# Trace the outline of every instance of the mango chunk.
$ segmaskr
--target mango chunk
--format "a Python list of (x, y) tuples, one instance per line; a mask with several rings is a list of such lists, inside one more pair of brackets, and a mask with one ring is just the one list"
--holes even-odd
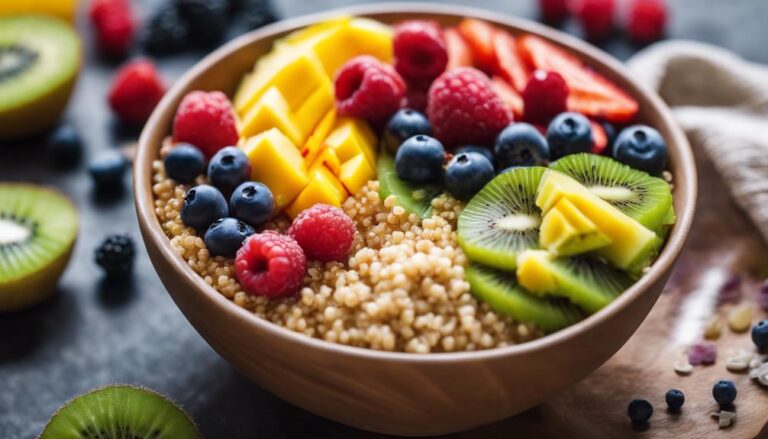
[(609, 245), (612, 241), (603, 233), (567, 199), (563, 198), (544, 216), (540, 228), (540, 245), (555, 255), (560, 256), (567, 256), (584, 253)]
[(320, 167), (310, 172), (310, 179), (309, 183), (289, 206), (285, 210), (286, 214), (292, 219), (299, 215), (302, 211), (316, 204), (326, 204), (339, 207), (348, 195), (345, 189), (334, 175), (326, 167)]
[(349, 193), (353, 195), (358, 193), (362, 187), (366, 185), (369, 180), (373, 179), (376, 175), (374, 169), (362, 153), (343, 163), (342, 164), (338, 175), (340, 180)]
[(314, 169), (321, 166), (326, 168), (331, 171), (334, 175), (338, 175), (341, 170), (341, 162), (338, 157), (332, 149), (327, 148), (324, 149), (310, 166), (310, 170)]
[[(333, 88), (329, 80), (321, 84), (300, 106), (293, 115), (293, 119), (304, 140), (307, 139), (321, 120), (331, 111), (335, 108), (335, 100)], [(298, 143), (303, 144), (304, 142)]]
[(304, 44), (316, 54), (328, 76), (333, 77), (341, 66), (353, 57), (364, 54), (373, 56), (388, 63), (393, 59), (392, 41), (393, 33), (392, 28), (374, 20), (359, 18), (355, 18), (350, 21), (339, 26), (331, 26), (325, 32), (320, 31), (312, 37), (305, 40)]
[(335, 109), (331, 109), (317, 124), (313, 132), (307, 140), (301, 150), (301, 155), (303, 156), (306, 163), (312, 164), (324, 148), (324, 141), (335, 124), (336, 117), (336, 113)]
[(351, 118), (340, 118), (337, 123), (334, 129), (325, 140), (325, 146), (334, 150), (336, 154), (343, 163), (350, 160), (362, 152), (371, 167), (375, 167), (376, 161), (376, 139), (375, 135), (365, 121), (361, 119)]
[(239, 132), (241, 137), (252, 137), (272, 128), (277, 128), (290, 139), (293, 144), (303, 144), (304, 139), (304, 135), (301, 128), (297, 125), (285, 99), (276, 87), (271, 87), (253, 107), (248, 112), (244, 117), (240, 125)]
[(269, 187), (273, 194), (277, 211), (281, 210), (291, 202), (306, 186), (309, 182), (306, 165), (299, 151), (289, 139), (275, 127), (247, 140), (243, 148), (249, 159), (251, 167), (251, 179), (262, 182)]
[(528, 250), (518, 254), (516, 272), (518, 281), (524, 288), (530, 292), (542, 295), (554, 291), (557, 287), (556, 279), (546, 263), (554, 257), (546, 251), (540, 250)]

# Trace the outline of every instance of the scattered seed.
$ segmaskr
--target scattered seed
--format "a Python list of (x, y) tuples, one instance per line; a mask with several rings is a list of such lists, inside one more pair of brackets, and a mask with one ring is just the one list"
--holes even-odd
[(688, 362), (692, 365), (701, 365), (703, 364), (707, 365), (715, 363), (717, 355), (717, 346), (711, 343), (698, 343), (691, 346), (688, 352)]
[(749, 363), (749, 369), (754, 369), (758, 368), (762, 366), (764, 361), (763, 360), (760, 356), (755, 356)]
[(721, 428), (726, 428), (730, 426), (734, 421), (736, 417), (736, 413), (724, 410), (716, 413), (711, 414), (712, 417), (718, 419), (720, 429)]
[(718, 339), (721, 335), (722, 329), (722, 322), (720, 318), (716, 315), (711, 318), (707, 324), (704, 329), (704, 338), (710, 340), (714, 340)]
[(677, 361), (673, 363), (673, 365), (675, 372), (681, 375), (688, 375), (692, 373), (694, 369), (692, 365), (686, 360), (680, 360), (682, 361)]
[[(753, 379), (760, 379), (760, 377), (764, 377), (764, 380), (768, 381), (768, 362), (760, 366), (749, 371), (749, 377)], [(762, 380), (761, 383), (762, 385)]]
[(726, 367), (729, 371), (738, 372), (748, 370), (750, 362), (753, 358), (754, 354), (746, 350), (740, 349), (737, 353), (733, 355), (728, 357), (726, 361)]
[(752, 309), (747, 305), (740, 305), (731, 310), (728, 316), (728, 325), (732, 331), (741, 333), (746, 331), (751, 328), (752, 314)]

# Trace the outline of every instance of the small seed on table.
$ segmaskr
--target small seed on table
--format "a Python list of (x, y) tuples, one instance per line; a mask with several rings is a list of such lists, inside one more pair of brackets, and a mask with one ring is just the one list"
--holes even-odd
[(745, 332), (751, 327), (752, 315), (752, 309), (747, 305), (740, 305), (731, 310), (728, 316), (728, 324), (731, 330), (735, 332)]
[(722, 328), (722, 322), (718, 316), (713, 316), (709, 321), (705, 327), (704, 332), (704, 338), (710, 340), (714, 340), (719, 338), (721, 334)]
[(724, 410), (716, 413), (712, 413), (711, 417), (718, 419), (720, 429), (721, 428), (727, 428), (732, 424), (736, 417), (736, 413)]
[(750, 362), (753, 358), (754, 354), (745, 350), (741, 349), (734, 355), (728, 357), (726, 361), (726, 368), (730, 371), (743, 371), (748, 369)]
[(682, 375), (688, 375), (692, 373), (694, 368), (693, 367), (688, 361), (676, 361), (673, 365), (675, 372)]

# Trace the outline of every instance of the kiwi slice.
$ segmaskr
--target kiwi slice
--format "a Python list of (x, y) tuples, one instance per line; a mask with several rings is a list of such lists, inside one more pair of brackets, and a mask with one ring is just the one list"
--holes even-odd
[(630, 167), (608, 157), (592, 154), (583, 153), (566, 156), (551, 164), (550, 168), (570, 176), (588, 188), (599, 197), (612, 205), (647, 228), (656, 231), (660, 230), (662, 226), (674, 223), (675, 219), (673, 207), (673, 200), (670, 187), (666, 181)]
[(527, 290), (537, 294), (559, 296), (568, 299), (589, 313), (597, 312), (612, 301), (634, 283), (633, 279), (623, 272), (610, 266), (596, 258), (588, 256), (576, 256), (564, 258), (558, 258), (544, 250), (530, 250), (520, 254), (517, 271), (517, 280)]
[(17, 139), (37, 134), (51, 127), (58, 119), (65, 107), (73, 87), (79, 69), (81, 57), (81, 47), (79, 38), (71, 26), (56, 18), (29, 15), (0, 18), (0, 102), (0, 140)]
[(538, 297), (525, 291), (517, 282), (513, 273), (501, 271), (478, 264), (473, 263), (465, 270), (465, 278), (470, 284), (472, 293), (495, 310), (510, 316), (518, 321), (535, 325), (546, 332), (551, 332), (572, 325), (584, 317), (583, 313), (575, 306), (567, 300)]
[(147, 389), (124, 385), (116, 385), (100, 388), (75, 398), (58, 410), (49, 421), (39, 439), (94, 439), (99, 438), (122, 439), (157, 439), (198, 438), (202, 437), (190, 417), (180, 408), (171, 401), (163, 396)]
[(51, 189), (32, 185), (5, 183), (0, 183), (0, 312), (17, 310), (39, 303), (54, 293), (56, 284), (69, 260), (78, 229), (78, 214), (72, 203), (63, 195)]
[(518, 254), (525, 250), (539, 248), (539, 230), (541, 222), (541, 212), (535, 203), (538, 185), (547, 168), (539, 167), (520, 167), (497, 176), (472, 198), (461, 213), (458, 220), (458, 242), (469, 259), (502, 270), (515, 270)]
[(419, 186), (408, 183), (400, 179), (395, 171), (394, 160), (391, 155), (382, 150), (379, 155), (377, 163), (377, 173), (379, 184), (379, 197), (384, 200), (391, 195), (396, 195), (398, 205), (404, 208), (407, 212), (416, 214), (423, 219), (432, 217), (432, 207), (431, 203), (433, 199), (443, 193), (443, 189), (438, 185), (431, 185)]

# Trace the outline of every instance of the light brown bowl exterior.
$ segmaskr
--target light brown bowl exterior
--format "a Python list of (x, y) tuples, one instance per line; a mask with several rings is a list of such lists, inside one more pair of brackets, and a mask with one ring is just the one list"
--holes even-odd
[[(135, 201), (143, 237), (152, 261), (167, 290), (192, 325), (216, 351), (257, 384), (289, 402), (317, 414), (354, 427), (382, 433), (416, 436), (448, 434), (498, 421), (539, 404), (598, 368), (628, 340), (649, 312), (664, 287), (689, 230), (694, 213), (696, 193), (696, 171), (690, 147), (667, 108), (654, 93), (633, 81), (619, 62), (582, 41), (538, 24), (477, 9), (433, 4), (406, 4), (366, 5), (282, 21), (232, 41), (204, 59), (175, 84), (158, 107), (143, 131), (134, 169)], [(675, 178), (674, 197), (678, 220), (658, 261), (642, 279), (602, 311), (573, 326), (543, 338), (525, 344), (478, 352), (429, 354), (388, 353), (333, 344), (297, 334), (252, 315), (209, 287), (184, 261), (170, 245), (155, 215), (152, 191), (152, 161), (157, 158), (162, 139), (168, 135), (176, 106), (185, 93), (193, 89), (221, 90), (232, 95), (240, 79), (269, 48), (274, 38), (317, 21), (344, 13), (367, 16), (390, 23), (407, 18), (428, 18), (452, 25), (463, 17), (481, 17), (513, 32), (534, 33), (568, 48), (633, 95), (640, 102), (640, 119), (658, 128), (669, 143), (672, 174)]]

